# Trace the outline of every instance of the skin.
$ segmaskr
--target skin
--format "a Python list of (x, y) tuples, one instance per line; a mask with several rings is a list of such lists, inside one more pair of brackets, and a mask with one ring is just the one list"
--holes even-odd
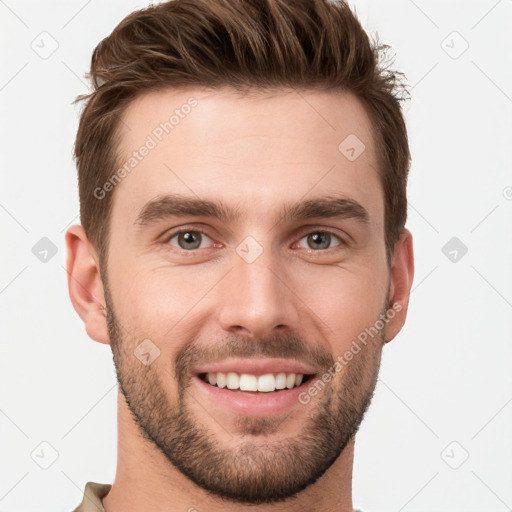
[[(199, 103), (115, 188), (110, 228), (109, 253), (101, 280), (99, 258), (81, 226), (72, 226), (66, 234), (70, 297), (92, 340), (112, 345), (120, 387), (118, 398), (118, 463), (114, 485), (103, 501), (107, 512), (146, 510), (161, 511), (299, 511), (352, 512), (351, 485), (355, 434), (375, 388), (383, 345), (393, 339), (404, 325), (414, 270), (411, 232), (405, 229), (394, 250), (391, 268), (387, 267), (384, 240), (384, 201), (370, 120), (360, 102), (349, 93), (279, 90), (244, 98), (228, 90), (191, 89), (155, 92), (139, 97), (124, 112), (119, 161), (124, 162), (169, 115), (193, 96)], [(240, 417), (207, 399), (190, 377), (195, 358), (202, 363), (231, 354), (293, 357), (318, 366), (322, 373), (393, 303), (399, 310), (308, 404), (297, 404), (288, 413), (269, 418)], [(142, 227), (135, 221), (146, 202), (166, 193), (219, 201), (239, 210), (239, 219), (226, 223), (210, 217), (168, 217)], [(279, 221), (275, 218), (283, 204), (334, 195), (350, 198), (368, 210), (369, 223), (352, 218), (321, 218)], [(366, 146), (357, 160), (349, 161), (337, 148), (349, 134), (355, 134)], [(147, 338), (161, 351), (149, 367), (141, 363), (132, 352)], [(263, 252), (249, 264), (235, 250), (248, 235), (256, 239)], [(199, 236), (200, 247), (191, 250), (170, 232), (183, 227)], [(200, 481), (213, 454), (226, 463), (213, 465), (216, 483)], [(334, 234), (319, 249), (308, 235), (327, 232)], [(192, 439), (197, 442), (195, 455), (186, 451)], [(235, 474), (241, 479), (239, 488), (233, 484)], [(247, 492), (260, 489), (250, 500)], [(271, 498), (280, 489), (281, 500)], [(195, 233), (200, 227), (206, 236)], [(291, 480), (296, 488), (284, 485)]]

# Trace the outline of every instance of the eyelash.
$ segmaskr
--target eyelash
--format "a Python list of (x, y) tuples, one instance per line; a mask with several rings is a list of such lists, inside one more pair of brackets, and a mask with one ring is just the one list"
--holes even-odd
[[(300, 241), (306, 236), (312, 234), (328, 234), (338, 239), (340, 243), (336, 246), (326, 249), (315, 250), (313, 249), (303, 249), (311, 253), (325, 253), (331, 250), (344, 247), (348, 245), (347, 242), (336, 233), (328, 229), (323, 228), (319, 229), (317, 228), (301, 233)], [(211, 238), (206, 231), (200, 228), (181, 228), (168, 234), (163, 241), (164, 245), (171, 245), (170, 240), (180, 234), (189, 232), (196, 233), (200, 233), (211, 239)], [(182, 253), (195, 255), (200, 249), (185, 250), (175, 246), (171, 246), (175, 249)]]

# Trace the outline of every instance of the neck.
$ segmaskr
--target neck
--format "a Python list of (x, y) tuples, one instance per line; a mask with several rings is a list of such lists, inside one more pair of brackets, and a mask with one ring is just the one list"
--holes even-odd
[(352, 512), (352, 473), (354, 446), (353, 439), (326, 473), (312, 485), (285, 503), (257, 505), (246, 505), (227, 501), (209, 494), (197, 486), (172, 465), (154, 444), (144, 438), (134, 420), (121, 392), (118, 391), (118, 449), (117, 470), (115, 480), (110, 491), (102, 501), (106, 512), (134, 512), (142, 510), (152, 510), (152, 512), (174, 512), (186, 510), (192, 512), (270, 512), (278, 511), (299, 512), (306, 510), (321, 510), (325, 512)]

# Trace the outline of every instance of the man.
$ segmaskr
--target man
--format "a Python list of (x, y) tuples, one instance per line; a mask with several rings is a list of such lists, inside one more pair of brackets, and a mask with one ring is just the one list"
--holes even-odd
[(397, 335), (405, 321), (414, 268), (411, 233), (406, 229), (406, 187), (410, 158), (396, 75), (379, 67), (380, 48), (372, 46), (359, 23), (345, 3), (322, 0), (175, 0), (132, 13), (94, 51), (91, 68), (93, 90), (82, 113), (75, 148), (78, 168), (82, 226), (72, 226), (66, 234), (70, 297), (92, 340), (111, 345), (118, 379), (118, 467), (113, 485), (88, 482), (79, 511), (135, 512), (298, 511), (352, 512), (351, 484), (355, 435), (374, 393), (383, 346)]

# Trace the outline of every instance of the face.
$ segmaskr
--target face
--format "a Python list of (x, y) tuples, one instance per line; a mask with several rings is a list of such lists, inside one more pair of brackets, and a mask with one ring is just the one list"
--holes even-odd
[(226, 89), (153, 92), (133, 102), (123, 117), (119, 158), (126, 171), (110, 193), (114, 193), (105, 289), (109, 333), (120, 387), (145, 439), (157, 446), (172, 465), (204, 489), (235, 502), (266, 503), (286, 499), (308, 487), (327, 471), (356, 433), (374, 392), (387, 325), (390, 277), (386, 261), (384, 238), (384, 202), (370, 122), (361, 104), (350, 94), (284, 91), (243, 98)]

